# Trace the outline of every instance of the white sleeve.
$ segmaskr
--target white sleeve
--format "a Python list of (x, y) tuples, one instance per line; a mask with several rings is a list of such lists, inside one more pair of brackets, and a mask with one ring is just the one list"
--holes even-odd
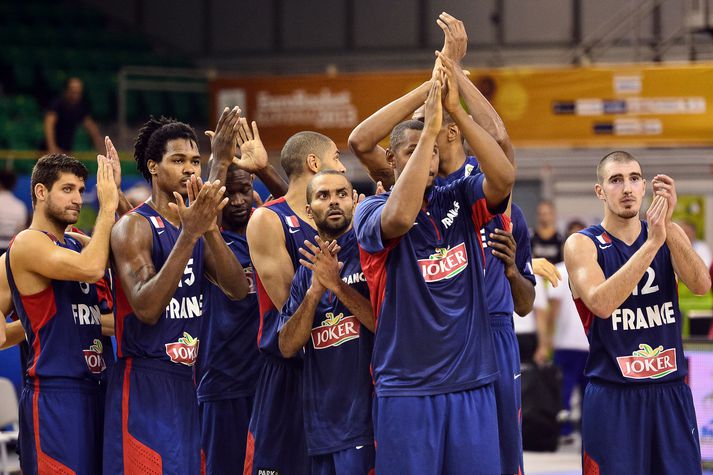
[(535, 297), (533, 305), (533, 309), (547, 310), (548, 306), (548, 291), (543, 279), (539, 276), (536, 276)]

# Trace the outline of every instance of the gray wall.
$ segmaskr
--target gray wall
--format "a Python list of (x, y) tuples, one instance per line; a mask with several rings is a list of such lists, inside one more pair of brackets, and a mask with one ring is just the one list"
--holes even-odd
[[(651, 0), (258, 0), (127, 0), (123, 2), (107, 2), (103, 0), (82, 0), (127, 25), (141, 29), (160, 46), (174, 47), (197, 57), (225, 58), (234, 55), (260, 55), (266, 53), (327, 53), (387, 51), (405, 52), (429, 50), (442, 44), (442, 33), (435, 23), (437, 13), (445, 10), (466, 21), (471, 45), (531, 48), (544, 47), (570, 48), (580, 38), (590, 38), (613, 18), (631, 18), (626, 9)], [(650, 38), (657, 35), (664, 38), (678, 31), (683, 24), (683, 0), (665, 0), (659, 10), (637, 24), (625, 24), (616, 36), (626, 38)], [(490, 19), (495, 12), (501, 20), (497, 25)]]

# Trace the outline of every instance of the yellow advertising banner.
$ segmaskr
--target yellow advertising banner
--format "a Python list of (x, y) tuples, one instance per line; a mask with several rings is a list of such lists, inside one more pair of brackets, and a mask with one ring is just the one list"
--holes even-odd
[[(556, 68), (472, 69), (470, 77), (501, 115), (516, 146), (581, 147), (646, 146), (713, 146), (713, 63), (690, 66), (631, 66), (576, 68)], [(279, 149), (289, 136), (300, 130), (317, 130), (333, 138), (339, 147), (344, 147), (350, 132), (359, 122), (389, 102), (403, 95), (429, 78), (430, 71), (411, 72), (293, 76), (252, 76), (216, 79), (211, 86), (214, 117), (224, 105), (240, 105), (248, 119), (257, 121), (267, 147)]]

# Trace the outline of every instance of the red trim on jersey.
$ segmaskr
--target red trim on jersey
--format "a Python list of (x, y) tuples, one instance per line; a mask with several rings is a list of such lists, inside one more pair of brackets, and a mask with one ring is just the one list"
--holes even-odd
[(259, 322), (259, 327), (257, 335), (257, 344), (260, 345), (264, 323), (264, 317), (269, 311), (277, 309), (270, 298), (262, 283), (256, 270), (254, 268), (254, 275), (257, 287), (260, 321)]
[(283, 196), (267, 202), (263, 204), (263, 207), (267, 207), (271, 205), (282, 203), (286, 201), (286, 198)]
[(252, 475), (254, 459), (255, 443), (254, 437), (252, 433), (248, 431), (247, 437), (245, 457), (243, 475)]
[(128, 301), (121, 285), (121, 282), (117, 275), (115, 282), (115, 293), (116, 297), (115, 308), (115, 336), (117, 343), (117, 355), (119, 358), (123, 357), (123, 350), (122, 352), (124, 322), (127, 315), (131, 314), (133, 311)]
[(40, 423), (39, 407), (40, 385), (39, 379), (35, 379), (34, 383), (33, 406), (33, 424), (37, 465), (38, 474), (67, 475), (75, 475), (75, 472), (68, 467), (48, 455), (41, 450)]
[(123, 376), (122, 395), (122, 444), (124, 475), (162, 475), (162, 459), (159, 453), (155, 451), (132, 436), (129, 432), (128, 424), (129, 414), (130, 378), (132, 363), (132, 358), (127, 358)]
[(200, 475), (206, 475), (207, 471), (206, 466), (206, 460), (205, 451), (201, 448), (200, 452), (201, 460)]
[(96, 287), (98, 299), (101, 304), (102, 301), (106, 302), (106, 307), (110, 312), (113, 311), (114, 306), (113, 299), (109, 282), (106, 276), (96, 283)]
[[(427, 215), (432, 224), (434, 229), (436, 233), (436, 236), (439, 241), (441, 240), (441, 236), (439, 230), (435, 221), (432, 216), (428, 213), (427, 214)], [(427, 212), (424, 208), (422, 211)]]
[(481, 252), (482, 264), (483, 269), (485, 269), (486, 263), (485, 253), (482, 241), (480, 237), (481, 228), (482, 230), (488, 222), (496, 217), (488, 210), (486, 198), (481, 198), (471, 206), (471, 214), (473, 223), (478, 237), (477, 241)]
[(389, 240), (383, 250), (373, 254), (366, 251), (359, 245), (360, 259), (363, 272), (366, 278), (369, 289), (375, 322), (375, 333), (378, 328), (378, 322), (382, 306), (384, 301), (387, 277), (386, 262), (390, 253), (400, 241), (401, 237)]
[(34, 336), (33, 341), (33, 360), (28, 369), (28, 377), (35, 377), (36, 373), (36, 367), (40, 356), (41, 348), (40, 337), (39, 333), (42, 328), (47, 325), (52, 318), (56, 315), (56, 304), (53, 285), (51, 283), (47, 288), (37, 293), (27, 296), (21, 296), (21, 302), (30, 324)]
[(504, 231), (508, 232), (512, 232), (512, 221), (511, 217), (503, 213), (504, 214), (498, 215), (500, 216), (503, 223)]
[(589, 336), (589, 331), (595, 317), (595, 316), (584, 303), (580, 298), (575, 298), (574, 302), (583, 325), (584, 326), (585, 334)]
[(600, 471), (599, 464), (593, 459), (590, 456), (585, 450), (583, 453), (583, 475), (599, 475)]

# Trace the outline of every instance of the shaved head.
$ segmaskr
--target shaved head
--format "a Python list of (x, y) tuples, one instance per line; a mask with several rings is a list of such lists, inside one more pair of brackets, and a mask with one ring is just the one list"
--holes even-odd
[(635, 158), (634, 156), (627, 152), (623, 151), (613, 151), (602, 158), (599, 163), (596, 170), (598, 183), (602, 184), (606, 177), (605, 174), (605, 169), (608, 164), (613, 162), (616, 163), (622, 163), (635, 162), (641, 164)]

